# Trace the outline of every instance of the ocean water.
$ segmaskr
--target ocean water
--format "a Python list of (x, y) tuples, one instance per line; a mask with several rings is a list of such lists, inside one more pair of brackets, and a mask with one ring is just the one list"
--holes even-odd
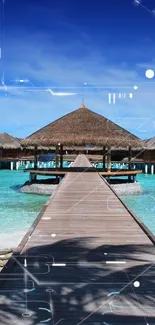
[(13, 233), (22, 231), (22, 232), (27, 230), (35, 219), (42, 207), (46, 202), (49, 198), (46, 196), (27, 194), (21, 193), (19, 190), (20, 185), (24, 184), (24, 182), (28, 180), (29, 174), (22, 171), (0, 170), (0, 234), (5, 233)]
[[(28, 174), (21, 171), (0, 170), (0, 248), (16, 247), (22, 238), (37, 216), (43, 206), (49, 198), (48, 196), (37, 195), (31, 194), (25, 194), (20, 192), (19, 188), (24, 182), (28, 180)], [(144, 223), (155, 235), (155, 175), (148, 175), (142, 174), (137, 176), (137, 179), (140, 183), (143, 188), (143, 193), (136, 195), (132, 195), (121, 197), (128, 206)]]
[(142, 194), (134, 195), (123, 196), (122, 198), (123, 200), (127, 205), (143, 222), (152, 232), (154, 235), (155, 233), (155, 175), (154, 175), (141, 174), (137, 176), (137, 179), (140, 183), (143, 189), (143, 193)]

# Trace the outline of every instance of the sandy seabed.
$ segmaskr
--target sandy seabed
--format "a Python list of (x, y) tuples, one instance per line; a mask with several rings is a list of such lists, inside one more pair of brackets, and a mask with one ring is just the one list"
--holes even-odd
[(0, 250), (5, 249), (16, 248), (19, 244), (23, 238), (27, 231), (27, 230), (23, 231), (22, 231), (10, 233), (0, 233)]
[[(50, 184), (36, 183), (33, 184), (26, 184), (21, 187), (20, 191), (26, 193), (32, 194), (51, 195), (51, 196), (55, 194), (54, 193), (57, 187), (57, 185)], [(135, 182), (133, 183), (127, 183), (111, 184), (111, 187), (115, 190), (118, 195), (130, 195), (139, 194), (143, 192), (142, 188), (139, 182)]]

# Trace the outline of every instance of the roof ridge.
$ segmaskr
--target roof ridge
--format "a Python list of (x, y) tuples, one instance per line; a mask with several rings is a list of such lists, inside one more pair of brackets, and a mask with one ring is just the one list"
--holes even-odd
[(80, 108), (88, 109), (83, 102), (82, 105), (81, 104)]

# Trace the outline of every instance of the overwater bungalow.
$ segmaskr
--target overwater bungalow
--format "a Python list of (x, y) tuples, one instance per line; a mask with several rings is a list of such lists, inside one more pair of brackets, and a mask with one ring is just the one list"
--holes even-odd
[[(0, 169), (12, 169), (10, 170), (16, 169), (16, 170), (20, 168), (20, 166), (25, 165), (31, 161), (31, 163), (34, 159), (34, 149), (33, 147), (23, 148), (21, 144), (22, 139), (20, 138), (15, 137), (5, 132), (4, 133), (0, 133)], [(41, 154), (43, 150), (42, 151), (42, 147), (38, 147), (38, 154)], [(50, 150), (49, 146), (48, 148), (44, 148), (45, 152)]]
[(145, 139), (146, 150), (144, 152), (144, 161), (148, 162), (152, 163), (151, 162), (155, 163), (155, 136), (151, 138), (150, 138), (146, 140)]
[(0, 133), (0, 140), (1, 156), (13, 155), (12, 156), (17, 153), (17, 149), (18, 150), (20, 151), (22, 148), (20, 142), (20, 140), (7, 133)]
[(18, 139), (7, 133), (0, 133), (0, 168), (13, 169), (16, 164), (16, 163), (21, 155), (22, 151), (22, 147), (19, 139)]
[[(101, 115), (89, 109), (83, 104), (80, 108), (74, 111), (69, 113), (44, 127), (29, 136), (21, 142), (23, 147), (33, 147), (35, 152), (35, 158), (34, 169), (36, 174), (41, 172), (41, 169), (37, 169), (37, 159), (38, 149), (41, 145), (42, 148), (52, 147), (51, 148), (55, 147), (56, 161), (56, 168), (55, 172), (65, 171), (63, 167), (63, 158), (66, 148), (75, 148), (75, 152), (78, 154), (83, 152), (88, 153), (93, 147), (98, 148), (97, 152), (102, 156), (102, 172), (111, 174), (111, 164), (113, 153), (113, 148), (118, 148), (122, 147), (126, 149), (126, 154), (128, 157), (128, 168), (131, 172), (132, 148), (144, 148), (144, 143), (138, 137)], [(48, 168), (48, 172), (54, 172), (52, 169)], [(60, 163), (58, 169), (58, 160), (60, 156)]]

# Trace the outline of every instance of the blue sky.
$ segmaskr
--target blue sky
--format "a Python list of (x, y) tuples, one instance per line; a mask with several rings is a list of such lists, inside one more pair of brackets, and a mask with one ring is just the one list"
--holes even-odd
[[(18, 137), (25, 137), (41, 127), (80, 106), (84, 97), (87, 107), (109, 118), (144, 139), (155, 135), (155, 78), (150, 80), (145, 77), (145, 70), (150, 69), (155, 70), (155, 45), (154, 41), (155, 27), (155, 16), (151, 11), (155, 7), (152, 0), (141, 0), (141, 5), (134, 6), (133, 0), (24, 0), (0, 0), (1, 22), (0, 45), (2, 49), (2, 56), (0, 60), (0, 79), (6, 86), (1, 84), (0, 95), (0, 132), (7, 132)], [(133, 93), (133, 99), (116, 100), (116, 104), (108, 104), (108, 92), (114, 93)], [(47, 89), (57, 92), (73, 92), (77, 94), (72, 96), (53, 96)], [(30, 80), (21, 84), (16, 80)], [(4, 7), (4, 20), (2, 20), (2, 7)], [(138, 86), (137, 91), (133, 90), (134, 85)], [(23, 87), (23, 92), (19, 87)]]

